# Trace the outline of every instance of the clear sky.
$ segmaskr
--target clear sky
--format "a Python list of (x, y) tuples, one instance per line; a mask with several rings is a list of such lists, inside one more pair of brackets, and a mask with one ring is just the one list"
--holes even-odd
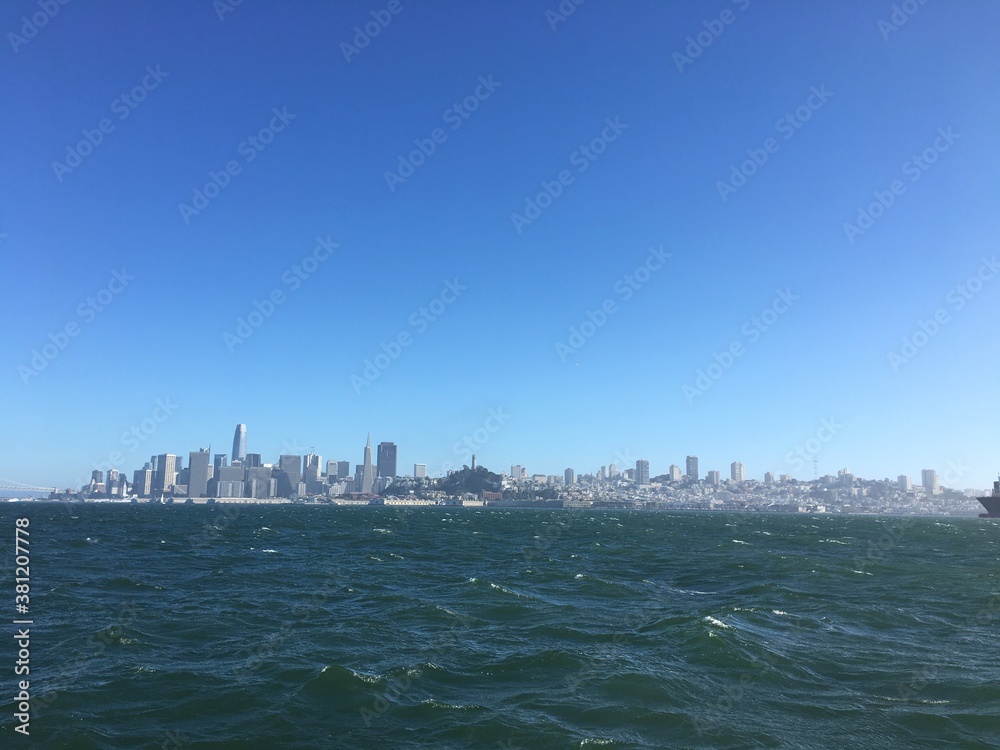
[(466, 436), (483, 464), (498, 471), (520, 462), (532, 473), (588, 472), (645, 457), (654, 476), (696, 453), (703, 472), (741, 459), (753, 479), (770, 470), (807, 478), (845, 468), (870, 479), (937, 468), (947, 486), (986, 488), (1000, 469), (998, 373), (1000, 134), (1000, 5), (984, 0), (909, 2), (894, 15), (892, 2), (555, 2), (353, 2), (194, 0), (100, 3), (11, 0), (1, 10), (0, 250), (5, 305), (0, 340), (0, 479), (44, 486), (79, 485), (112, 456), (129, 475), (154, 453), (229, 452), (236, 423), (248, 424), (250, 450), (273, 462), (280, 453), (315, 450), (327, 458), (361, 462), (365, 436), (398, 443), (400, 470), (425, 462), (431, 475), (466, 458)]

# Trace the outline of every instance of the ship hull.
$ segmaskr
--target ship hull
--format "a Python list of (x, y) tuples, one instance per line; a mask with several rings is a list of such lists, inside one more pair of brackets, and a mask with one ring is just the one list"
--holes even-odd
[(979, 501), (988, 512), (984, 514), (980, 514), (980, 517), (995, 518), (1000, 518), (1000, 496), (994, 496), (978, 497)]

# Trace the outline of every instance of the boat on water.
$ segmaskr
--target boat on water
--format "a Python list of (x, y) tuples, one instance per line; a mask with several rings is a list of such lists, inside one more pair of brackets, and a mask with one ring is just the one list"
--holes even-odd
[(978, 499), (987, 511), (985, 514), (980, 514), (980, 517), (989, 518), (1000, 518), (1000, 479), (994, 483), (993, 493), (989, 496), (979, 497)]

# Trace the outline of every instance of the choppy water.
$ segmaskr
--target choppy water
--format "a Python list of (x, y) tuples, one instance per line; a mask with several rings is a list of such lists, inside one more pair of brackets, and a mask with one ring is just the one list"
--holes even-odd
[[(0, 537), (13, 539), (14, 515), (30, 516), (32, 563), (32, 690), (37, 706), (29, 741), (13, 732), (14, 644), (2, 648), (0, 745), (54, 748), (587, 748), (979, 748), (1000, 746), (1000, 524), (992, 520), (458, 509), (353, 509), (255, 506), (235, 509), (141, 506), (60, 506), (39, 504), (0, 507)], [(13, 590), (13, 549), (4, 542), (5, 558)]]

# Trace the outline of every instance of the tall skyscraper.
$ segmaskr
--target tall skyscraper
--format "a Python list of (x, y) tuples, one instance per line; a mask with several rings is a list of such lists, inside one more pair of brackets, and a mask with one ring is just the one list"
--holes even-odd
[(674, 464), (669, 467), (668, 475), (671, 482), (680, 482), (682, 478), (682, 474), (680, 468)]
[(909, 476), (905, 475), (898, 475), (898, 486), (900, 490), (909, 492), (911, 488), (911, 481)]
[(635, 483), (639, 486), (647, 486), (650, 484), (649, 475), (649, 460), (639, 459), (636, 463), (634, 478)]
[(336, 482), (338, 475), (338, 462), (334, 460), (328, 460), (326, 463), (326, 468), (327, 482), (332, 483)]
[(712, 470), (707, 473), (706, 480), (709, 485), (719, 485), (721, 480), (721, 476), (719, 471)]
[(414, 478), (426, 478), (426, 464), (416, 463), (414, 465), (414, 472), (413, 474)]
[(173, 454), (161, 454), (157, 456), (156, 464), (157, 468), (154, 477), (153, 488), (153, 492), (167, 492), (176, 483), (176, 456)]
[(775, 484), (775, 475), (771, 472), (765, 472), (764, 477), (764, 485), (771, 485)]
[(379, 477), (384, 478), (393, 478), (397, 476), (397, 446), (391, 442), (383, 442), (378, 445), (377, 456), (377, 472)]
[(699, 478), (698, 456), (686, 456), (686, 476), (696, 482)]
[(937, 472), (933, 470), (922, 470), (922, 485), (924, 489), (928, 494), (935, 495), (940, 493), (939, 480)]
[(234, 463), (238, 461), (242, 462), (246, 459), (247, 451), (247, 429), (245, 424), (238, 424), (235, 430), (232, 453), (231, 458)]
[(202, 449), (201, 451), (189, 453), (189, 460), (188, 496), (192, 498), (198, 498), (207, 496), (209, 475), (209, 462), (210, 454), (208, 449)]
[(350, 461), (337, 461), (337, 479), (346, 479), (350, 477)]
[(575, 484), (575, 471), (571, 468), (566, 468), (564, 472), (564, 484), (568, 486)]
[(216, 473), (218, 472), (219, 468), (228, 466), (228, 458), (226, 454), (214, 454), (213, 465)]
[(251, 453), (247, 453), (243, 465), (248, 468), (257, 468), (262, 467), (262, 458), (261, 454)]
[(316, 454), (309, 454), (304, 457), (303, 466), (303, 478), (306, 483), (320, 481), (321, 471), (321, 457)]
[(367, 494), (373, 491), (375, 483), (375, 468), (372, 462), (372, 451), (370, 441), (370, 434), (369, 432), (364, 453), (363, 473), (361, 479), (360, 492)]
[(140, 497), (149, 497), (152, 491), (153, 477), (153, 471), (149, 468), (145, 468), (134, 471), (133, 478), (133, 491)]
[(280, 497), (290, 497), (298, 492), (298, 486), (301, 481), (302, 461), (302, 456), (298, 455), (280, 455), (278, 465), (278, 470), (275, 476), (277, 483), (277, 495)]
[(737, 461), (731, 463), (731, 480), (734, 482), (741, 482), (745, 481), (745, 468), (743, 463)]

